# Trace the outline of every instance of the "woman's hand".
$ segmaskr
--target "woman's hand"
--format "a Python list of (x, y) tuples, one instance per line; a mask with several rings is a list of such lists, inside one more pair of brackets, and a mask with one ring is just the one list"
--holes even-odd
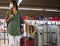
[(11, 14), (7, 20), (8, 23), (13, 17), (13, 14), (12, 16)]
[(13, 18), (13, 15), (11, 15), (10, 14), (9, 19)]

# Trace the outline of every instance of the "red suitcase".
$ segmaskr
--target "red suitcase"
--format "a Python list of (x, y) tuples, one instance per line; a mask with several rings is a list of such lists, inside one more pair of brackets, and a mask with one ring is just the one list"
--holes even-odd
[(20, 41), (20, 46), (34, 46), (34, 40), (32, 39), (25, 38), (21, 38)]
[(21, 38), (20, 41), (20, 46), (23, 46), (23, 38)]

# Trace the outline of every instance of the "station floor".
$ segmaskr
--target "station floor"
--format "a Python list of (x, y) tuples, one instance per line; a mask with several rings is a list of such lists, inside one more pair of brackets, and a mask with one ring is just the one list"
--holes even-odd
[(4, 41), (5, 40), (0, 40), (0, 46), (10, 46), (8, 45), (8, 41), (7, 39), (4, 44)]

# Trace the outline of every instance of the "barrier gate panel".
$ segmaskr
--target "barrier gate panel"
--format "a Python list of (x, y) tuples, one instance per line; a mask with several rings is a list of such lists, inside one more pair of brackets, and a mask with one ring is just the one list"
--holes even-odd
[[(52, 22), (54, 21), (45, 21), (44, 23), (44, 20), (42, 24), (40, 20), (40, 22), (35, 25), (37, 25), (38, 37), (38, 46), (59, 46), (58, 42), (59, 43), (60, 43), (59, 40), (60, 35), (59, 34), (59, 30), (58, 32), (59, 28), (58, 25), (60, 24), (56, 24), (60, 22), (56, 21)], [(50, 22), (50, 23), (49, 24), (49, 22)]]
[(8, 39), (7, 28), (7, 24), (5, 18), (0, 18), (0, 46), (7, 46), (8, 44)]

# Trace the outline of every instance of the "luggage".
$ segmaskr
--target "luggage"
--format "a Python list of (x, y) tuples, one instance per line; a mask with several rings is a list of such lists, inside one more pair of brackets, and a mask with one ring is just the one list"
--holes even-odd
[(21, 38), (20, 41), (20, 46), (34, 46), (34, 40), (31, 38)]
[(23, 46), (23, 38), (21, 38), (20, 41), (20, 46)]

